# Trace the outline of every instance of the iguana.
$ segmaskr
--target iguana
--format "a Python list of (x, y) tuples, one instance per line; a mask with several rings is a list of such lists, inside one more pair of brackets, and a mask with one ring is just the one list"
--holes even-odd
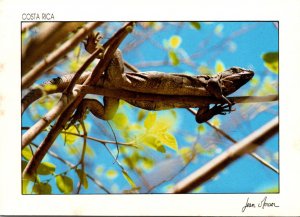
[[(249, 81), (254, 75), (253, 71), (237, 67), (233, 67), (214, 76), (202, 75), (188, 75), (177, 73), (165, 73), (153, 71), (143, 72), (125, 72), (125, 69), (122, 56), (121, 51), (117, 49), (104, 75), (98, 82), (97, 86), (110, 89), (119, 89), (131, 91), (138, 93), (147, 93), (172, 96), (198, 96), (201, 101), (201, 97), (211, 96), (221, 100), (222, 103), (216, 105), (210, 109), (208, 104), (204, 102), (202, 106), (198, 110), (196, 117), (197, 123), (202, 123), (210, 119), (215, 115), (233, 111), (230, 107), (234, 104), (225, 97), (234, 92)], [(95, 99), (84, 99), (73, 116), (72, 121), (73, 122), (81, 118), (87, 109), (91, 111), (93, 115), (104, 120), (108, 120), (112, 119), (117, 110), (119, 103), (119, 98), (103, 97), (104, 106)], [(32, 89), (22, 100), (22, 113), (33, 102), (45, 94), (50, 94), (62, 92), (68, 85), (74, 75), (69, 74), (64, 76), (53, 79), (42, 84), (41, 87)], [(127, 99), (124, 100), (134, 106), (148, 110), (164, 110), (174, 108), (188, 108), (193, 106), (187, 102), (176, 102), (176, 97), (174, 97), (174, 101), (167, 103), (163, 101), (131, 100)], [(78, 80), (76, 84), (81, 84), (87, 79), (91, 72), (84, 72)], [(47, 88), (43, 88), (48, 85), (55, 85), (56, 89)], [(90, 53), (94, 50), (85, 46)]]

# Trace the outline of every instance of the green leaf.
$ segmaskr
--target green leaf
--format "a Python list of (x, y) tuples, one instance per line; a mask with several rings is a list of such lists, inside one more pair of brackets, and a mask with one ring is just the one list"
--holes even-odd
[(76, 155), (80, 153), (80, 151), (77, 147), (73, 146), (66, 146), (69, 148), (67, 150), (70, 155)]
[[(76, 135), (69, 134), (65, 133), (62, 133), (61, 135), (63, 139), (66, 143), (66, 144), (71, 145), (75, 143), (78, 139), (79, 137)], [(78, 132), (75, 126), (73, 125), (69, 127), (66, 131), (66, 132), (71, 133), (77, 134)]]
[(163, 133), (159, 135), (159, 138), (162, 143), (172, 149), (176, 151), (178, 151), (178, 146), (176, 138), (171, 134), (169, 133)]
[(104, 167), (102, 165), (98, 165), (96, 168), (96, 174), (98, 175), (102, 175), (103, 171), (104, 171)]
[(199, 143), (198, 142), (195, 146), (195, 149), (198, 154), (204, 154), (208, 151)]
[(49, 110), (54, 107), (55, 103), (56, 105), (56, 100), (52, 98), (47, 98), (49, 97), (45, 98), (45, 100), (40, 100), (39, 103), (41, 106), (42, 107), (48, 110)]
[(33, 187), (33, 189), (32, 189), (34, 193), (39, 194), (51, 194), (52, 188), (50, 184), (46, 183), (36, 182)]
[(47, 84), (43, 86), (43, 89), (46, 91), (53, 91), (57, 89), (58, 87), (58, 85), (54, 84)]
[(55, 172), (56, 166), (54, 164), (47, 162), (43, 162), (38, 166), (37, 173), (37, 174), (42, 175), (46, 175), (53, 174)]
[(267, 53), (266, 53), (262, 55), (262, 59), (263, 59), (265, 63), (264, 64), (266, 67), (267, 68), (272, 72), (276, 74), (278, 74), (279, 57), (279, 53), (277, 52), (269, 52)]
[(222, 32), (224, 27), (223, 24), (219, 24), (215, 27), (214, 32), (217, 36), (222, 36)]
[(156, 150), (162, 153), (166, 153), (165, 147), (163, 145), (159, 145), (161, 146), (158, 146)]
[(211, 126), (212, 125), (216, 127), (220, 127), (221, 123), (219, 118), (218, 117), (214, 117), (211, 122)]
[(70, 61), (69, 66), (69, 71), (72, 72), (76, 72), (81, 65), (80, 61), (78, 61), (75, 57), (74, 59)]
[(165, 115), (167, 116), (160, 117), (155, 123), (153, 127), (152, 125), (151, 132), (155, 133), (159, 133), (166, 132), (172, 128), (175, 124), (175, 120), (174, 116), (170, 115)]
[(204, 65), (200, 65), (197, 69), (200, 74), (203, 75), (212, 75), (213, 73), (212, 68), (211, 70), (208, 66)]
[(176, 110), (172, 109), (170, 110), (169, 110), (171, 114), (172, 118), (176, 119), (177, 118), (177, 114)]
[(24, 170), (28, 163), (28, 161), (22, 160), (21, 164), (22, 172)]
[(81, 169), (77, 169), (75, 170), (79, 178), (81, 183), (86, 190), (88, 187), (88, 182), (87, 178), (86, 173), (83, 173)]
[(206, 130), (205, 126), (203, 124), (199, 124), (201, 125), (198, 125), (197, 129), (200, 133), (204, 133)]
[(170, 52), (169, 50), (169, 58), (171, 62), (172, 65), (174, 66), (179, 65), (180, 61), (176, 53), (176, 51), (175, 53), (172, 49)]
[(201, 24), (198, 22), (190, 22), (190, 25), (197, 30), (200, 30), (201, 28)]
[(123, 163), (128, 167), (131, 169), (134, 169), (135, 166), (131, 159), (132, 158), (126, 157), (123, 159)]
[(146, 158), (146, 157), (142, 159), (142, 165), (145, 169), (149, 169), (148, 170), (153, 168), (154, 164), (154, 160), (150, 158)]
[(73, 180), (69, 177), (65, 175), (59, 175), (57, 176), (56, 177), (56, 184), (58, 188), (60, 191), (61, 192), (65, 194), (69, 194), (72, 193), (73, 189)]
[(75, 57), (78, 57), (80, 54), (80, 49), (81, 51), (80, 46), (76, 46), (74, 50), (73, 51)]
[(129, 122), (128, 117), (123, 113), (118, 113), (114, 116), (113, 121), (114, 125), (115, 123), (116, 128), (120, 130), (125, 128), (130, 124), (128, 124)]
[(124, 177), (130, 185), (132, 188), (136, 188), (136, 186), (134, 182), (125, 170), (122, 170), (122, 173)]
[(156, 120), (157, 114), (156, 112), (149, 112), (146, 118), (145, 117), (144, 125), (147, 130), (149, 130), (154, 124)]
[(149, 147), (155, 149), (156, 151), (158, 147), (161, 146), (162, 146), (162, 144), (160, 140), (158, 139), (156, 135), (150, 134), (145, 134), (141, 139), (142, 143), (148, 146)]
[(113, 179), (117, 177), (118, 175), (117, 171), (112, 169), (108, 169), (110, 170), (107, 170), (106, 174), (109, 179)]
[(126, 128), (130, 131), (138, 131), (143, 129), (143, 125), (142, 127), (141, 125), (137, 123), (134, 123), (128, 126), (130, 127)]
[(192, 193), (201, 193), (202, 190), (203, 192), (203, 187), (201, 186), (199, 186), (193, 190)]
[(260, 79), (257, 77), (253, 77), (250, 81), (250, 85), (254, 87), (258, 86), (260, 82)]
[(22, 179), (22, 192), (23, 194), (27, 194), (30, 192), (27, 191), (28, 185), (30, 181), (27, 179)]
[(142, 109), (141, 109), (138, 114), (138, 121), (140, 121), (145, 118), (146, 114), (146, 111)]
[(86, 152), (87, 156), (88, 156), (92, 158), (95, 156), (94, 150), (87, 144), (86, 147)]
[(279, 54), (278, 52), (269, 52), (264, 54), (263, 55), (262, 57), (264, 61), (270, 63), (274, 62), (278, 62), (279, 56), (278, 58)]
[(176, 35), (174, 35), (170, 38), (169, 43), (170, 47), (174, 49), (178, 48), (180, 45), (182, 40), (180, 36)]
[(185, 163), (186, 163), (190, 162), (193, 156), (192, 157), (192, 152), (190, 148), (188, 147), (184, 147), (182, 148), (181, 148), (179, 152), (181, 155), (181, 156)]
[(225, 67), (223, 62), (219, 60), (216, 62), (215, 69), (215, 71), (218, 73), (225, 71)]
[(30, 148), (28, 146), (24, 148), (21, 153), (24, 158), (29, 161), (32, 157), (33, 156)]

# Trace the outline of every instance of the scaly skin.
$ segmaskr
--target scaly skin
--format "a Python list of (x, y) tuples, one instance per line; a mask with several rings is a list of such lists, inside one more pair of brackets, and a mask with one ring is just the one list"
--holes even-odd
[[(27, 109), (29, 105), (40, 98), (45, 95), (51, 95), (49, 94), (59, 93), (63, 92), (70, 82), (74, 76), (74, 74), (67, 74), (67, 75), (49, 80), (45, 82), (39, 86), (32, 89), (22, 98), (21, 105), (22, 103), (21, 112), (22, 114)], [(83, 73), (79, 79), (78, 78), (77, 84), (82, 84), (88, 77), (91, 73), (92, 72), (86, 72), (84, 73)], [(48, 86), (49, 88), (46, 87)]]
[[(203, 75), (195, 76), (181, 74), (154, 72), (155, 71), (132, 73), (134, 72), (124, 72), (124, 66), (121, 52), (118, 50), (115, 54), (104, 76), (99, 81), (96, 85), (106, 88), (127, 90), (139, 93), (147, 93), (163, 95), (180, 96), (199, 96), (200, 100), (202, 96), (212, 96), (222, 100), (224, 103), (209, 109), (209, 105), (205, 104), (198, 111), (196, 118), (198, 123), (205, 122), (217, 114), (224, 114), (231, 111), (232, 103), (225, 97), (234, 92), (250, 80), (255, 75), (253, 71), (235, 67), (229, 69), (214, 76)], [(96, 100), (84, 99), (74, 115), (71, 124), (81, 118), (88, 108), (96, 117), (106, 120), (112, 119), (117, 110), (119, 100), (114, 98), (104, 97), (104, 106)], [(126, 100), (129, 103), (137, 107), (149, 110), (161, 110), (173, 108), (188, 108), (192, 106), (187, 103), (177, 103), (174, 97), (174, 102), (168, 103), (160, 101), (156, 102), (152, 101)], [(67, 87), (73, 76), (74, 75), (66, 75), (61, 78), (57, 78), (47, 82), (42, 85), (43, 88), (48, 84), (55, 84), (57, 88), (54, 90), (44, 90), (45, 94), (49, 94), (61, 92)], [(27, 95), (22, 100), (22, 114), (28, 106), (43, 95), (42, 88), (35, 88)], [(81, 85), (91, 73), (86, 71), (76, 83)]]

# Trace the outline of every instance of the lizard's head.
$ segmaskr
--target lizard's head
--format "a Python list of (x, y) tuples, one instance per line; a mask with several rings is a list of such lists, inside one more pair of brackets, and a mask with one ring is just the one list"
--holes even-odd
[(249, 81), (250, 80), (251, 80), (254, 75), (254, 72), (250, 70), (245, 69), (238, 67), (233, 67), (225, 71), (220, 74), (220, 82), (222, 87), (222, 91), (224, 95), (228, 95), (234, 92)]

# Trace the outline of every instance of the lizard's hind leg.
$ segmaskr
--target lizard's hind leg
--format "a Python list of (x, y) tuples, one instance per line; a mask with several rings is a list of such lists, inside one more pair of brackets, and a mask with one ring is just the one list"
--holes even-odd
[(202, 123), (207, 121), (209, 120), (216, 115), (220, 114), (221, 115), (225, 115), (226, 113), (230, 113), (231, 111), (235, 111), (235, 109), (231, 109), (231, 105), (227, 104), (220, 104), (222, 105), (217, 105), (213, 106), (210, 110), (209, 106), (206, 106), (198, 109), (198, 111), (196, 115), (196, 120), (198, 123)]
[(67, 128), (76, 123), (77, 120), (82, 120), (87, 110), (91, 111), (92, 114), (97, 117), (104, 120), (111, 120), (114, 116), (118, 108), (119, 103), (119, 99), (114, 98), (104, 97), (103, 102), (104, 100), (104, 107), (98, 100), (94, 99), (83, 99), (76, 111), (72, 117), (70, 122), (67, 127)]

